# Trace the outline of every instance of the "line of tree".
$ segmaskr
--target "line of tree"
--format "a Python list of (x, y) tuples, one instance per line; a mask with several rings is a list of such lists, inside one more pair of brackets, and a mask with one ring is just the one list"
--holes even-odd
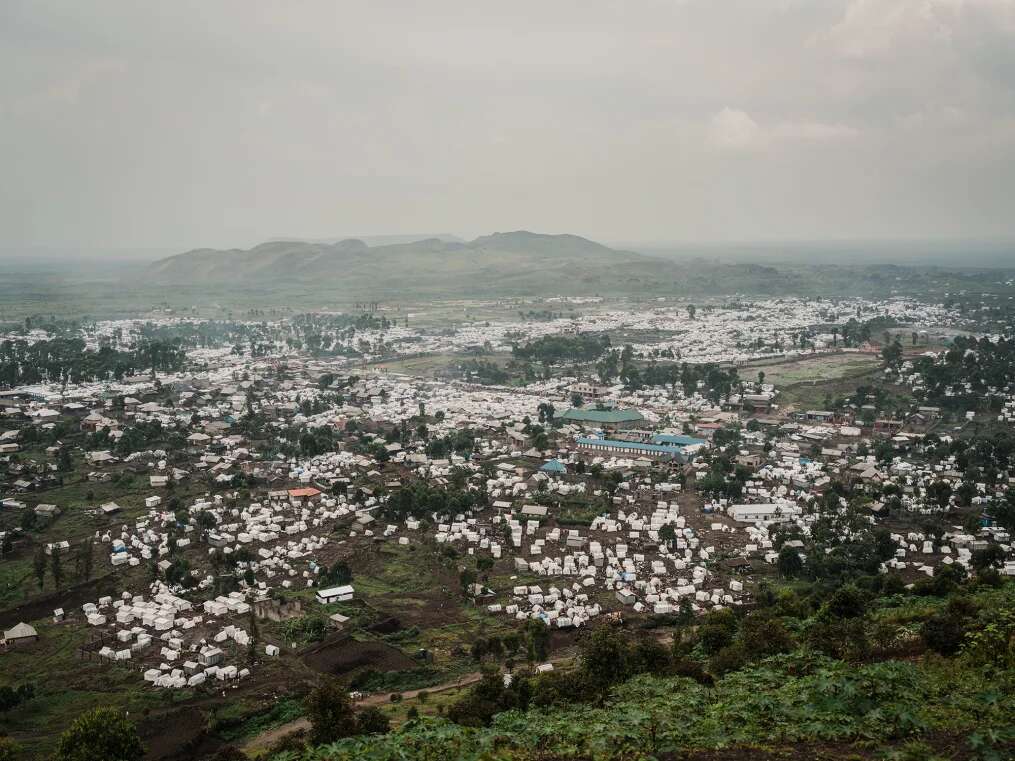
[(958, 336), (942, 357), (920, 357), (914, 360), (914, 370), (921, 375), (925, 387), (924, 398), (927, 403), (958, 410), (976, 409), (989, 388), (1006, 389), (1015, 384), (1015, 341), (1003, 338), (995, 342), (985, 338)]
[(59, 382), (74, 383), (93, 380), (122, 379), (126, 376), (151, 371), (174, 372), (182, 368), (186, 355), (178, 343), (157, 341), (145, 342), (130, 350), (118, 350), (105, 345), (95, 350), (88, 350), (83, 339), (62, 337), (33, 343), (20, 339), (0, 341), (0, 386), (7, 387), (45, 382)]
[(470, 491), (434, 487), (422, 482), (414, 482), (395, 491), (384, 505), (383, 512), (391, 520), (399, 520), (409, 517), (424, 517), (434, 513), (441, 514), (456, 514), (479, 508), (487, 503), (487, 494), (482, 491)]
[(517, 358), (549, 364), (564, 362), (593, 362), (602, 356), (611, 346), (608, 334), (581, 334), (577, 335), (557, 334), (540, 337), (523, 345), (512, 346), (512, 354)]

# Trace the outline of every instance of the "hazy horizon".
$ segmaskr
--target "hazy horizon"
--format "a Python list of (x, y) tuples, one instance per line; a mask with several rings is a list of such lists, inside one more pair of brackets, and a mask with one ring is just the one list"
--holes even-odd
[(243, 247), (284, 234), (326, 239), (337, 230), (373, 230), (394, 235), (438, 228), (469, 238), (501, 229), (571, 232), (599, 241), (757, 241), (895, 239), (1011, 239), (1015, 230), (1015, 0), (781, 0), (777, 2), (654, 0), (632, 6), (615, 2), (478, 4), (397, 2), (363, 5), (310, 2), (280, 6), (234, 2), (151, 4), (12, 0), (0, 6), (0, 157), (9, 178), (0, 192), (0, 247), (182, 251), (197, 247)]
[[(1015, 238), (981, 239), (915, 239), (897, 238), (873, 240), (832, 239), (828, 240), (662, 241), (595, 241), (622, 251), (631, 251), (656, 258), (689, 259), (700, 257), (740, 263), (777, 264), (842, 264), (919, 266), (965, 268), (1015, 268)], [(162, 247), (119, 248), (97, 247), (86, 249), (41, 246), (15, 247), (0, 246), (0, 265), (23, 267), (35, 264), (45, 266), (75, 262), (85, 265), (126, 266), (138, 267), (200, 247), (181, 249)], [(301, 241), (313, 243), (331, 243), (348, 239), (359, 239), (371, 246), (410, 242), (433, 238), (449, 240), (470, 240), (454, 233), (424, 233), (398, 235), (339, 235), (307, 240), (298, 236), (276, 236), (255, 242), (227, 248), (246, 250), (263, 243), (279, 241)], [(849, 261), (840, 260), (843, 255), (849, 255)]]

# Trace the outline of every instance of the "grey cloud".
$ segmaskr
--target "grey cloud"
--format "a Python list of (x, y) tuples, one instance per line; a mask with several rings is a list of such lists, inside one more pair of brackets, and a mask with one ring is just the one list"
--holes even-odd
[(6, 245), (235, 246), (282, 234), (310, 237), (445, 230), (467, 235), (518, 228), (574, 232), (606, 240), (668, 240), (825, 237), (1012, 235), (1015, 224), (1000, 197), (1015, 192), (1015, 0), (834, 0), (761, 3), (751, 0), (495, 2), (346, 2), (256, 3), (233, 1), (159, 3), (10, 0), (0, 6), (0, 160), (9, 179), (0, 189), (0, 228)]

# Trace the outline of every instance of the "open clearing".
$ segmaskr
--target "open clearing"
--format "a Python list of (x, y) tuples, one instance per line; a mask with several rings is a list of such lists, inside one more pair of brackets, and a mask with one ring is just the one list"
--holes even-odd
[(315, 646), (303, 656), (304, 662), (314, 670), (335, 676), (344, 676), (367, 667), (382, 671), (391, 671), (414, 667), (418, 664), (399, 650), (383, 643), (374, 641), (364, 642), (351, 639), (346, 634)]
[[(766, 366), (758, 366), (756, 370), (765, 372), (765, 382), (781, 387), (810, 382), (820, 383), (866, 374), (879, 365), (879, 359), (873, 354), (845, 353), (817, 355)], [(743, 369), (741, 374), (748, 378), (755, 367)]]
[(760, 372), (765, 372), (765, 383), (774, 384), (780, 391), (777, 401), (783, 412), (789, 412), (795, 409), (807, 409), (823, 406), (828, 398), (835, 398), (852, 393), (863, 378), (871, 376), (881, 365), (876, 354), (846, 353), (817, 355), (773, 363), (753, 363), (739, 369), (740, 376), (751, 380)]
[(423, 377), (433, 377), (444, 371), (449, 367), (466, 359), (463, 355), (449, 354), (426, 354), (424, 355), (398, 359), (370, 365), (372, 369)]

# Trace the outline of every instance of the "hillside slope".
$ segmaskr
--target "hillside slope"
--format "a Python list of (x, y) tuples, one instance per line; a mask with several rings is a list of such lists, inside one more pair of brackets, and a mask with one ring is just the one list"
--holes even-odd
[(997, 288), (998, 273), (879, 265), (783, 264), (773, 265), (725, 260), (708, 256), (673, 259), (620, 250), (574, 235), (552, 235), (517, 231), (483, 236), (467, 242), (441, 237), (376, 245), (355, 238), (335, 242), (303, 241), (270, 241), (246, 250), (198, 249), (156, 261), (139, 275), (130, 278), (131, 293), (142, 294), (150, 288), (164, 298), (170, 293), (191, 303), (230, 297), (238, 303), (289, 304), (295, 299), (350, 300), (533, 297), (556, 295), (676, 296), (692, 298), (719, 295), (779, 296), (876, 296), (938, 294), (973, 289), (980, 291)]
[[(942, 759), (931, 751), (943, 747), (960, 753), (952, 758), (1000, 759), (1011, 750), (1010, 715), (1013, 705), (1006, 678), (938, 663), (916, 664), (900, 660), (857, 666), (808, 653), (773, 657), (750, 669), (728, 675), (709, 688), (685, 678), (640, 676), (616, 688), (605, 706), (577, 705), (506, 712), (496, 716), (491, 727), (466, 727), (441, 719), (416, 719), (388, 735), (360, 736), (302, 751), (276, 753), (272, 761), (426, 761), (443, 758), (467, 761), (556, 761), (682, 759), (706, 760), (789, 759)], [(985, 752), (981, 755), (968, 752), (979, 743)]]
[(204, 284), (222, 287), (278, 284), (304, 284), (353, 293), (381, 295), (398, 291), (451, 295), (460, 292), (594, 291), (599, 283), (626, 279), (675, 275), (678, 266), (630, 252), (619, 251), (574, 235), (545, 235), (521, 231), (484, 236), (467, 243), (432, 238), (408, 243), (372, 246), (358, 240), (345, 240), (334, 244), (291, 241), (268, 242), (247, 250), (198, 249), (154, 262), (143, 276), (147, 282), (161, 285)]

